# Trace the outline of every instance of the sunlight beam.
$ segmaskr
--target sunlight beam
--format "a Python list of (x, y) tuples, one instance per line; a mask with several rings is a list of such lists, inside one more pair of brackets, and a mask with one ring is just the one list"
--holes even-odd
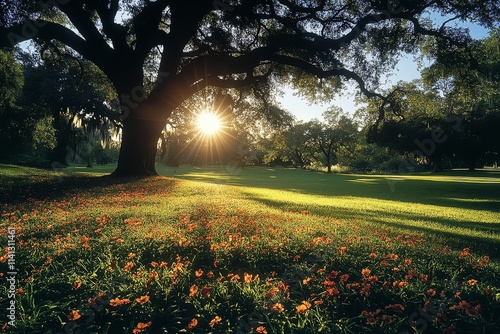
[(222, 126), (221, 120), (217, 114), (208, 111), (204, 111), (197, 115), (196, 121), (196, 125), (198, 129), (203, 135), (208, 136), (213, 136), (221, 130)]

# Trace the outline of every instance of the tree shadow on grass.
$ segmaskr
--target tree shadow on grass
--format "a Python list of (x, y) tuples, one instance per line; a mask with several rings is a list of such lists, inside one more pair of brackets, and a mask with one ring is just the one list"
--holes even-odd
[(146, 178), (117, 178), (109, 175), (101, 176), (78, 175), (74, 173), (63, 173), (56, 176), (40, 177), (20, 177), (0, 176), (0, 204), (15, 204), (41, 200), (55, 200), (63, 198), (71, 194), (97, 191), (97, 190), (112, 186), (120, 185), (142, 180)]
[[(358, 219), (366, 222), (408, 231), (408, 233), (420, 232), (433, 237), (446, 239), (446, 245), (459, 249), (469, 247), (488, 255), (493, 258), (500, 258), (500, 245), (498, 241), (494, 236), (498, 236), (499, 227), (491, 223), (487, 223), (468, 221), (463, 221), (457, 222), (456, 220), (443, 218), (430, 218), (427, 216), (415, 214), (409, 214), (383, 211), (366, 208), (361, 211), (356, 211), (339, 208), (330, 208), (326, 205), (319, 205), (312, 203), (306, 209), (313, 214), (318, 216), (339, 218), (344, 220), (351, 221)], [(250, 199), (257, 201), (266, 205), (280, 209), (286, 208), (288, 210), (299, 212), (304, 209), (304, 205), (292, 204), (285, 201), (280, 201), (259, 197), (258, 195), (247, 193)], [(453, 228), (468, 229), (472, 231), (477, 231), (492, 235), (492, 237), (473, 235), (467, 233), (453, 232)], [(431, 221), (434, 226), (426, 226), (423, 224), (418, 226), (402, 223), (406, 220), (421, 221)], [(382, 215), (389, 217), (384, 219), (379, 217)], [(339, 213), (340, 211), (341, 215), (334, 215)], [(401, 221), (401, 223), (393, 221)]]
[(352, 196), (404, 202), (413, 202), (430, 205), (477, 210), (484, 210), (500, 213), (500, 171), (477, 171), (473, 173), (462, 171), (455, 171), (438, 174), (427, 173), (411, 175), (402, 174), (397, 175), (328, 174), (316, 172), (299, 170), (259, 168), (245, 168), (235, 177), (227, 174), (225, 180), (223, 169), (218, 172), (211, 170), (204, 172), (196, 169), (196, 173), (190, 170), (176, 173), (175, 177), (187, 180), (261, 188), (292, 191), (303, 194), (322, 196)]

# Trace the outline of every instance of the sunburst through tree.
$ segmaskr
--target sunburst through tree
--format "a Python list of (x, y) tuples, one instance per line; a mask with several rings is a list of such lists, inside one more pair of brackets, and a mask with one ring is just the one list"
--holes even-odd
[(196, 126), (202, 135), (207, 136), (211, 136), (215, 135), (221, 131), (222, 127), (222, 121), (219, 115), (213, 112), (209, 111), (202, 111), (197, 115), (196, 120)]
[(194, 119), (195, 137), (195, 150), (194, 148), (195, 155), (202, 159), (201, 163), (206, 164), (214, 164), (222, 163), (229, 147), (231, 135), (227, 110), (219, 110), (223, 108), (208, 107), (202, 109), (196, 114)]

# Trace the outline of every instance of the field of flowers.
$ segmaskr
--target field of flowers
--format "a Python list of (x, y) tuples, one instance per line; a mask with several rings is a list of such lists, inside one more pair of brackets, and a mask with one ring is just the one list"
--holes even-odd
[[(7, 176), (3, 178), (0, 217), (0, 243), (3, 249), (0, 294), (0, 328), (7, 333), (367, 333), (500, 333), (500, 260), (474, 243), (457, 247), (448, 245), (445, 238), (417, 231), (411, 232), (355, 219), (345, 220), (304, 211), (293, 211), (259, 202), (242, 193), (237, 186), (214, 184), (160, 177), (134, 180), (126, 183), (103, 177), (70, 177), (48, 174), (25, 181)], [(10, 298), (8, 241), (12, 232), (15, 243), (15, 296)], [(8, 317), (8, 308), (15, 301), (15, 323)]]

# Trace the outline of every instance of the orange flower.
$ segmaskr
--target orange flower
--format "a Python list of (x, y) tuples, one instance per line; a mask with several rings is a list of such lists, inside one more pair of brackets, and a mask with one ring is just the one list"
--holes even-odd
[(480, 314), (480, 310), (481, 308), (480, 304), (473, 306), (463, 299), (458, 305), (456, 305), (449, 307), (449, 310), (454, 310), (461, 309), (465, 311), (465, 313), (471, 317), (474, 317)]
[(249, 283), (252, 281), (252, 275), (245, 272), (244, 275), (244, 283), (248, 284)]
[(214, 276), (213, 272), (211, 271), (207, 273), (206, 272), (206, 276), (210, 279)]
[(360, 291), (361, 296), (362, 295), (369, 296), (370, 292), (371, 286), (370, 284), (366, 284), (365, 287), (364, 285)]
[(313, 278), (308, 277), (304, 279), (303, 278), (302, 283), (303, 285), (307, 285), (312, 279)]
[(341, 274), (340, 281), (340, 282), (344, 282), (348, 280), (349, 278), (349, 274), (343, 274), (342, 276)]
[(147, 294), (146, 296), (142, 296), (138, 298), (135, 299), (137, 303), (141, 304), (142, 305), (146, 303), (150, 300), (150, 298)]
[(209, 322), (210, 327), (213, 327), (218, 323), (222, 321), (222, 318), (218, 316), (214, 316), (216, 317)]
[(197, 270), (195, 273), (195, 277), (199, 278), (200, 277), (203, 275), (203, 270), (201, 269)]
[(339, 254), (343, 254), (347, 252), (347, 247), (343, 246), (339, 247), (338, 248), (338, 252)]
[(193, 329), (197, 326), (198, 322), (199, 321), (195, 318), (193, 318), (190, 322), (187, 327), (187, 329)]
[(489, 256), (484, 256), (483, 259), (479, 260), (479, 265), (482, 266), (487, 266), (489, 262)]
[(144, 332), (147, 328), (151, 326), (152, 322), (151, 321), (147, 323), (145, 323), (139, 322), (133, 330), (133, 332), (131, 333), (135, 334)]
[(376, 253), (372, 253), (368, 256), (372, 259), (374, 259), (378, 256), (377, 255)]
[(109, 305), (112, 306), (117, 307), (122, 305), (129, 304), (131, 301), (128, 299), (127, 298), (123, 299), (115, 298), (110, 300)]
[(468, 279), (468, 284), (472, 286), (473, 286), (479, 281), (475, 279), (470, 279), (469, 281)]
[(137, 255), (134, 253), (129, 253), (128, 256), (129, 259), (135, 258)]
[(405, 309), (405, 307), (401, 304), (391, 304), (385, 307), (386, 310), (389, 309), (396, 313), (402, 313)]
[(396, 254), (388, 254), (386, 258), (390, 260), (393, 260), (394, 261), (398, 259), (400, 257)]
[(279, 312), (283, 312), (284, 311), (284, 307), (283, 304), (279, 303), (275, 303), (277, 304), (274, 304), (272, 308), (273, 308), (273, 310), (279, 313)]
[(407, 259), (405, 260), (404, 261), (404, 266), (408, 266), (412, 264), (412, 260), (411, 259)]
[(393, 283), (393, 287), (396, 288), (402, 288), (406, 286), (407, 284), (408, 286), (408, 282), (404, 281), (394, 281)]
[(419, 274), (418, 276), (423, 283), (426, 283), (428, 280), (428, 275), (423, 274)]
[(327, 277), (329, 280), (333, 280), (338, 276), (339, 272), (334, 270), (333, 269)]
[(210, 294), (213, 289), (212, 287), (204, 286), (201, 291), (202, 297), (205, 298), (209, 298), (210, 296)]
[(361, 272), (363, 276), (369, 276), (371, 272), (371, 270), (367, 268), (363, 268)]
[(153, 281), (157, 276), (158, 278), (158, 274), (154, 269), (150, 274), (150, 275), (148, 279), (149, 282)]
[(271, 299), (272, 298), (274, 297), (275, 293), (279, 291), (279, 288), (275, 287), (272, 288), (267, 292), (266, 297)]
[(268, 333), (266, 328), (264, 326), (260, 326), (256, 328), (256, 332), (262, 334), (266, 334)]
[(77, 310), (72, 310), (68, 316), (67, 315), (68, 320), (73, 321), (77, 320), (77, 319), (81, 318), (81, 316)]
[(195, 297), (198, 291), (198, 289), (197, 285), (192, 285), (189, 291), (190, 291), (189, 294), (190, 297)]
[(74, 290), (76, 290), (80, 288), (82, 284), (82, 282), (78, 280), (77, 280), (75, 281), (74, 282), (72, 288)]
[(430, 289), (425, 293), (431, 297), (432, 297), (436, 295), (436, 291), (434, 289)]
[(124, 271), (129, 271), (133, 266), (134, 268), (134, 263), (132, 262), (128, 262), (124, 267)]
[(106, 296), (105, 293), (101, 292), (96, 296), (88, 299), (88, 304), (92, 304), (90, 305), (96, 304), (96, 302), (100, 300), (102, 298)]
[(470, 255), (470, 248), (464, 248), (462, 252), (459, 253), (459, 257), (461, 258), (466, 257), (468, 256), (473, 257), (471, 253)]
[(326, 271), (326, 266), (323, 267), (318, 269), (317, 271), (318, 275), (320, 273), (322, 273)]
[(337, 288), (331, 287), (333, 288), (327, 288), (326, 291), (327, 295), (332, 296), (336, 296), (341, 293), (340, 292)]
[(296, 307), (296, 311), (297, 313), (301, 313), (307, 311), (311, 306), (311, 304), (307, 301), (302, 301), (302, 304), (301, 304)]

